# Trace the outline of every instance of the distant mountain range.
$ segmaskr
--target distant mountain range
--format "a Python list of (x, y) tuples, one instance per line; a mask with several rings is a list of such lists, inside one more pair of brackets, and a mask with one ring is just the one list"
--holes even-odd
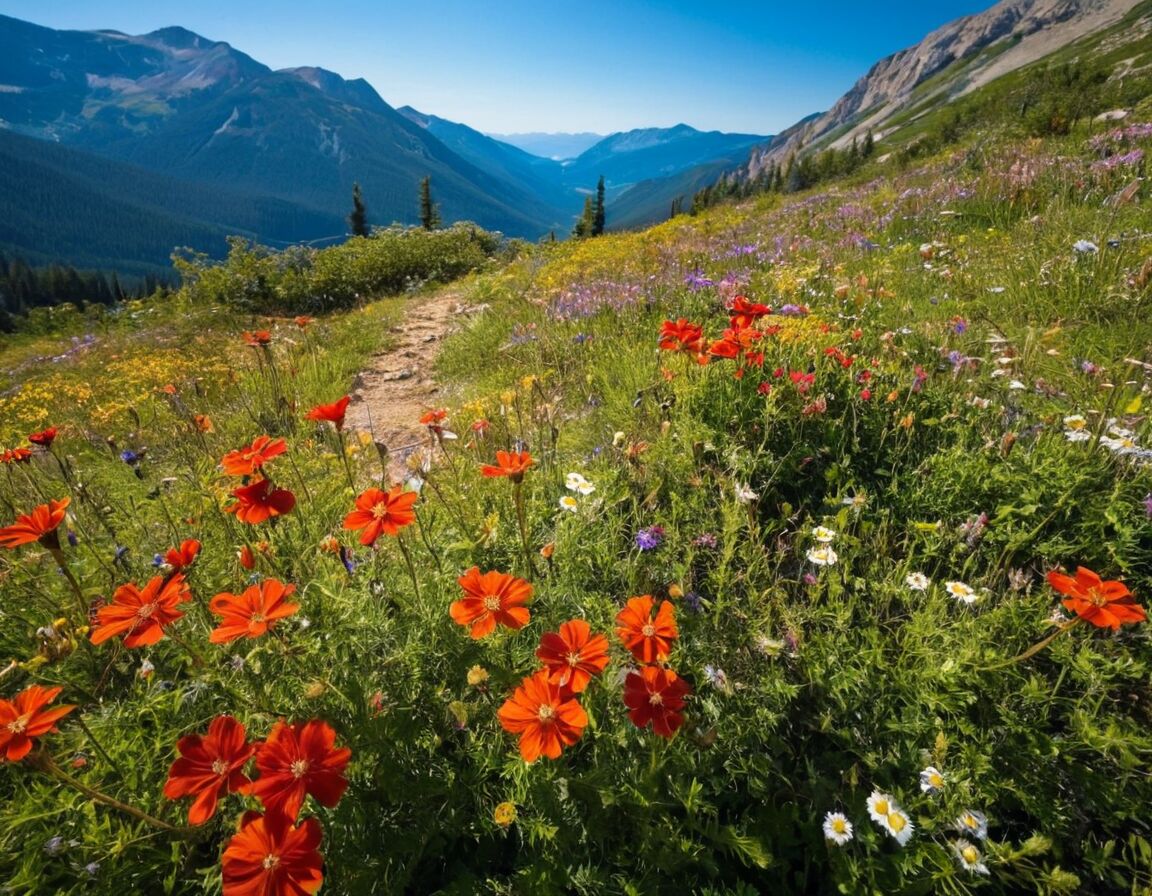
[(29, 256), (136, 271), (165, 266), (173, 246), (186, 243), (215, 255), (224, 250), (223, 235), (234, 232), (273, 244), (343, 239), (353, 182), (359, 182), (373, 224), (417, 222), (419, 182), (429, 176), (443, 221), (467, 219), (509, 235), (537, 239), (551, 231), (566, 236), (598, 178), (605, 175), (613, 202), (608, 219), (645, 217), (626, 198), (628, 187), (649, 180), (643, 196), (655, 220), (666, 214), (681, 172), (711, 163), (718, 175), (764, 136), (705, 134), (684, 126), (611, 135), (564, 164), (527, 152), (462, 125), (408, 108), (392, 109), (369, 84), (311, 66), (275, 71), (230, 46), (174, 26), (136, 37), (113, 31), (58, 31), (0, 15), (0, 249)]
[(606, 136), (590, 132), (562, 133), (529, 132), (525, 133), (501, 134), (491, 133), (487, 135), (492, 138), (514, 146), (531, 154), (558, 161), (575, 158)]

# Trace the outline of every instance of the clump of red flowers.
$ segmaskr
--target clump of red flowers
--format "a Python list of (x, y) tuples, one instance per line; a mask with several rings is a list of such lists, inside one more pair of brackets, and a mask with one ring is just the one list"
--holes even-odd
[(654, 732), (661, 737), (672, 737), (682, 724), (685, 698), (691, 694), (691, 687), (673, 671), (664, 664), (678, 635), (674, 606), (665, 599), (653, 615), (654, 599), (649, 595), (631, 598), (617, 616), (617, 634), (624, 645), (643, 666), (628, 673), (624, 685), (624, 701), (629, 711), (629, 718), (638, 727), (643, 728), (651, 724)]

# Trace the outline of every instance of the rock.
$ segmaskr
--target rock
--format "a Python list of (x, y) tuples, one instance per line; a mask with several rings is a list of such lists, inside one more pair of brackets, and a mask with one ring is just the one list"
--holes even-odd
[(1116, 109), (1101, 113), (1094, 117), (1094, 122), (1106, 122), (1119, 121), (1125, 119), (1129, 114), (1129, 110), (1123, 109)]

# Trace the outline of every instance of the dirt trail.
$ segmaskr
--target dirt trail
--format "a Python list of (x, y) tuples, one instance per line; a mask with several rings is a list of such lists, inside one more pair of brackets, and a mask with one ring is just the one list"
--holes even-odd
[(390, 331), (399, 338), (392, 348), (375, 354), (366, 369), (356, 376), (346, 422), (350, 429), (370, 432), (377, 445), (386, 447), (389, 453), (389, 465), (385, 485), (403, 481), (405, 472), (404, 460), (412, 450), (428, 444), (428, 430), (418, 422), (423, 413), (439, 404), (440, 387), (432, 378), (433, 367), (441, 342), (462, 317), (480, 310), (466, 306), (460, 292), (451, 288), (427, 297), (421, 297), (410, 302), (404, 320)]

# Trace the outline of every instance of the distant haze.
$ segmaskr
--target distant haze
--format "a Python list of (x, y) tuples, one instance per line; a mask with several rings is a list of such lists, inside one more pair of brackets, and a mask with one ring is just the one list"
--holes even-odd
[(605, 135), (588, 132), (578, 133), (549, 133), (531, 132), (533, 133), (489, 134), (493, 138), (510, 144), (535, 155), (556, 160), (562, 160), (574, 158), (602, 139)]

